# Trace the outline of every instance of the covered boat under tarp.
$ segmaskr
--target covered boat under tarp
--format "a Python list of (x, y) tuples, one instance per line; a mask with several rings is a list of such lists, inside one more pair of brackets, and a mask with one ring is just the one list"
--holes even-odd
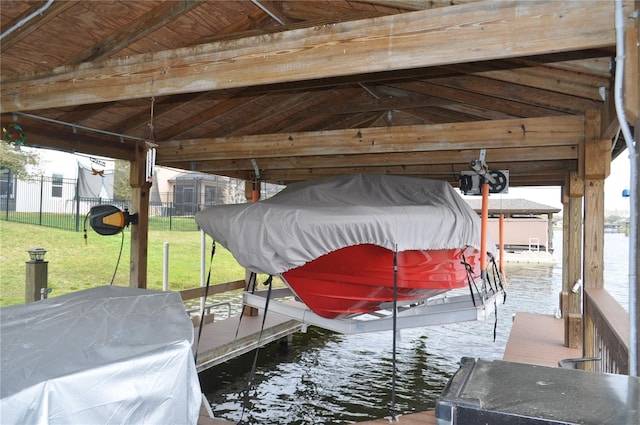
[[(220, 205), (207, 208), (196, 215), (196, 221), (203, 230), (228, 249), (242, 266), (253, 272), (281, 276), (296, 294), (312, 311), (323, 317), (332, 318), (375, 311), (394, 298), (394, 282), (397, 289), (395, 297), (400, 301), (424, 299), (444, 291), (465, 286), (469, 279), (479, 275), (480, 219), (447, 182), (410, 177), (385, 175), (349, 175), (292, 184), (272, 198), (249, 204)], [(393, 271), (396, 262), (397, 274)]]
[(0, 308), (1, 359), (0, 414), (2, 424), (142, 424), (146, 423), (179, 424), (196, 424), (202, 399), (199, 382), (192, 353), (193, 327), (185, 312), (179, 293), (152, 291), (141, 289), (106, 286), (55, 297), (25, 305)]

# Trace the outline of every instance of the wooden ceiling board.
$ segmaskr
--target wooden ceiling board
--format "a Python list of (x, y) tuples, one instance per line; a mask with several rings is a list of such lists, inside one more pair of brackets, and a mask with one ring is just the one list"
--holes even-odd
[[(486, 147), (489, 166), (510, 169), (512, 185), (564, 184), (567, 172), (580, 169), (586, 111), (605, 110), (607, 135), (615, 125), (599, 92), (612, 90), (611, 62), (614, 52), (612, 5), (607, 1), (592, 0), (559, 2), (435, 0), (289, 1), (80, 1), (59, 1), (0, 43), (1, 123), (15, 122), (11, 111), (26, 112), (116, 133), (108, 136), (16, 115), (19, 123), (27, 128), (29, 139), (44, 146), (131, 159), (135, 143), (126, 136), (158, 141), (158, 163), (243, 178), (254, 178), (250, 158), (257, 158), (267, 180), (287, 182), (340, 173), (377, 172), (431, 176), (456, 183), (457, 176)], [(0, 0), (0, 16), (3, 31), (45, 2)], [(149, 129), (154, 98), (153, 136)], [(629, 13), (633, 2), (624, 1)]]

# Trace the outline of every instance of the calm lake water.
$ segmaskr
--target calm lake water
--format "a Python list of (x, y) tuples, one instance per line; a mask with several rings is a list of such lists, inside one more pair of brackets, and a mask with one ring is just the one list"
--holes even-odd
[[(392, 331), (347, 336), (311, 327), (306, 334), (294, 334), (292, 346), (284, 350), (276, 344), (261, 349), (251, 398), (242, 418), (248, 424), (342, 424), (384, 417), (391, 397), (392, 363)], [(470, 322), (402, 330), (397, 348), (396, 411), (405, 414), (434, 408), (436, 399), (451, 376), (457, 369), (460, 358), (466, 356), (487, 359), (501, 359), (506, 345), (514, 312), (521, 311), (553, 315), (558, 305), (558, 293), (561, 289), (561, 234), (557, 232), (554, 238), (556, 265), (508, 264), (506, 268), (508, 283), (506, 303), (498, 309), (497, 338), (493, 340), (494, 318), (481, 322)], [(200, 374), (202, 388), (212, 405), (215, 416), (232, 421), (240, 421), (242, 413), (242, 392), (247, 384), (255, 352), (251, 353)], [(605, 286), (612, 295), (627, 308), (628, 304), (628, 238), (622, 234), (605, 234)]]

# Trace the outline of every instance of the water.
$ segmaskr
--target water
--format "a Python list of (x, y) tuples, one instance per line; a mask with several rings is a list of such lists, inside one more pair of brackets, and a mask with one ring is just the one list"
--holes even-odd
[[(216, 416), (227, 420), (258, 424), (343, 424), (388, 416), (387, 406), (391, 399), (392, 364), (392, 331), (357, 335), (342, 335), (311, 327), (306, 334), (296, 334), (288, 351), (275, 344), (260, 350), (253, 390), (243, 415), (241, 393), (246, 387), (255, 353), (248, 354), (201, 374), (202, 388), (211, 403)], [(489, 359), (501, 359), (506, 345), (514, 312), (521, 311), (552, 315), (556, 311), (561, 284), (561, 251), (556, 249), (557, 265), (508, 264), (506, 270), (508, 282), (506, 305), (499, 307), (495, 342), (493, 338), (495, 321), (493, 317), (485, 322), (471, 322), (402, 330), (397, 346), (396, 411), (405, 414), (434, 408), (436, 399), (451, 376), (457, 369), (460, 358), (465, 356)], [(605, 234), (605, 286), (619, 302), (627, 306), (628, 258), (628, 239), (622, 234)], [(561, 247), (561, 234), (556, 233), (554, 246)]]

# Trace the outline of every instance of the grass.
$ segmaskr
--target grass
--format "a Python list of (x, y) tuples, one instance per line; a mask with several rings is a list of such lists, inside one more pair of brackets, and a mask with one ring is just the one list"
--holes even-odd
[[(82, 233), (13, 222), (0, 221), (0, 306), (24, 303), (25, 296), (26, 262), (30, 259), (27, 250), (34, 247), (41, 247), (47, 250), (45, 258), (48, 263), (48, 287), (53, 289), (52, 297), (75, 291), (110, 284), (116, 265), (123, 235), (102, 236), (89, 229), (86, 244)], [(169, 290), (178, 290), (200, 286), (200, 231), (165, 231), (151, 230), (149, 234), (147, 288), (162, 290), (163, 243), (169, 241)], [(213, 262), (211, 284), (244, 279), (244, 270), (227, 250), (218, 245)], [(129, 286), (129, 262), (130, 232), (125, 230), (122, 256), (113, 284), (120, 286)], [(207, 236), (207, 272), (212, 240)]]

